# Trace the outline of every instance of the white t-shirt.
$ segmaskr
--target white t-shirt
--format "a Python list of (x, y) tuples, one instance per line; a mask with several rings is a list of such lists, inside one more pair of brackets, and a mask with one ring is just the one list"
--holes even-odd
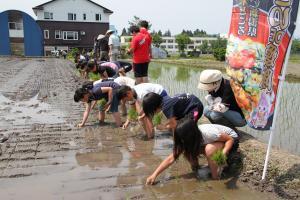
[(121, 77), (116, 77), (118, 78), (114, 79), (114, 83), (115, 82), (122, 86), (123, 85), (125, 85), (131, 87), (131, 88), (135, 86), (135, 80), (131, 78), (124, 76), (119, 76)]
[(142, 101), (145, 95), (151, 92), (155, 93), (160, 95), (163, 91), (164, 90), (163, 86), (159, 85), (160, 84), (146, 83), (142, 83), (137, 85), (136, 85), (133, 87), (132, 87), (135, 91), (137, 95), (137, 99), (138, 101)]
[(230, 128), (228, 127), (216, 124), (200, 124), (202, 125), (198, 125), (198, 127), (202, 133), (203, 141), (204, 139), (204, 144), (208, 144), (211, 143), (216, 142), (222, 133), (226, 133), (227, 134), (233, 138), (237, 138), (238, 136), (236, 132)]
[(120, 41), (118, 37), (119, 36), (117, 36), (113, 34), (109, 37), (109, 40), (108, 45), (112, 45), (113, 51), (113, 53), (118, 53), (118, 52), (120, 45)]

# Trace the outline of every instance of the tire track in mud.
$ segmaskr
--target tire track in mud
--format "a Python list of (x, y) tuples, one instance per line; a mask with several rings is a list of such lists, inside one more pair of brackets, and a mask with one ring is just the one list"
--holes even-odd
[[(57, 123), (32, 123), (25, 120), (25, 123), (2, 127), (0, 122), (0, 134), (10, 135), (8, 141), (0, 145), (1, 149), (0, 158), (0, 178), (15, 178), (34, 175), (33, 174), (45, 173), (38, 166), (45, 166), (49, 167), (64, 163), (63, 159), (66, 155), (75, 150), (81, 148), (78, 146), (71, 146), (69, 142), (74, 141), (80, 144), (83, 137), (80, 131), (70, 124), (78, 120), (78, 114), (82, 111), (80, 105), (74, 104), (72, 97), (78, 81), (73, 69), (69, 61), (58, 59), (34, 59), (24, 59), (15, 58), (6, 62), (1, 62), (4, 58), (0, 58), (0, 77), (4, 77), (0, 82), (0, 92), (14, 102), (5, 104), (6, 107), (19, 106), (37, 94), (40, 102), (49, 104), (53, 110), (57, 109), (64, 113), (65, 122)], [(9, 111), (0, 110), (0, 118)], [(33, 106), (39, 108), (39, 103)], [(42, 111), (40, 116), (44, 115)], [(14, 124), (8, 122), (5, 124)]]
[[(20, 65), (16, 64), (19, 70), (15, 71), (13, 69), (10, 73), (9, 79), (5, 82), (5, 84), (1, 86), (0, 90), (3, 94), (5, 96), (9, 97), (9, 99), (14, 100), (21, 100), (28, 99), (35, 95), (39, 90), (40, 81), (39, 78), (42, 77), (41, 71), (42, 67), (40, 66), (38, 62), (33, 62), (29, 60), (24, 61), (26, 62)], [(3, 68), (2, 64), (1, 66), (1, 70)], [(12, 67), (9, 65), (5, 67)]]

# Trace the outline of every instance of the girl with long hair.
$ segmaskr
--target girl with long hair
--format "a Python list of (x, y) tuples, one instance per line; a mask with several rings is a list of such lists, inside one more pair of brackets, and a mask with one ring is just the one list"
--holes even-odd
[(189, 118), (185, 118), (179, 121), (173, 134), (173, 138), (174, 142), (173, 152), (167, 157), (147, 179), (146, 184), (154, 184), (156, 177), (160, 174), (177, 160), (182, 153), (191, 165), (193, 171), (198, 169), (198, 157), (203, 153), (208, 161), (208, 165), (210, 169), (211, 173), (213, 179), (219, 179), (218, 166), (212, 159), (213, 154), (220, 150), (221, 150), (224, 155), (228, 156), (232, 153), (237, 150), (238, 146), (238, 136), (236, 132), (229, 128), (221, 125), (213, 124), (207, 124), (197, 125), (194, 120)]

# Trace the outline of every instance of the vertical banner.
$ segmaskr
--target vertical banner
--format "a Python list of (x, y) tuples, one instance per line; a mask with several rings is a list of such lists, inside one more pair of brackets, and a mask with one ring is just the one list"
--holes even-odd
[(233, 0), (232, 16), (226, 55), (226, 60), (228, 64), (226, 70), (231, 79), (231, 85), (238, 103), (243, 112), (249, 126), (252, 128), (260, 130), (269, 130), (272, 125), (274, 111), (275, 109), (276, 96), (278, 89), (279, 77), (281, 73), (288, 47), (295, 29), (296, 22), (298, 11), (299, 0)]

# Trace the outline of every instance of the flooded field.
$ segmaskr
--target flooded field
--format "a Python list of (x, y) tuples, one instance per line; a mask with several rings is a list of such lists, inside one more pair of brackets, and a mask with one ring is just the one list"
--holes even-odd
[[(297, 121), (300, 117), (300, 79), (298, 80), (288, 80), (284, 83), (283, 92), (283, 97), (281, 100), (280, 109), (277, 122), (276, 131), (273, 144), (279, 148), (286, 150), (296, 155), (300, 155), (300, 125)], [(205, 104), (205, 100), (204, 98), (207, 94), (207, 92), (201, 91), (197, 88), (200, 72), (204, 69), (198, 68), (190, 68), (173, 65), (153, 63), (151, 64), (150, 71), (151, 82), (156, 82), (161, 84), (167, 88), (170, 94), (175, 94), (183, 92), (187, 92), (192, 93), (199, 97), (201, 101)], [(248, 128), (241, 129), (262, 141), (267, 142), (269, 138), (269, 131), (256, 131), (252, 129)]]
[[(105, 126), (99, 126), (94, 114), (89, 119), (86, 127), (81, 129), (75, 128), (76, 123), (80, 122), (82, 115), (83, 107), (73, 101), (73, 94), (79, 83), (71, 64), (67, 61), (56, 59), (36, 59), (0, 58), (0, 134), (7, 136), (8, 140), (1, 144), (0, 167), (0, 199), (73, 199), (193, 199), (274, 199), (274, 193), (261, 193), (246, 186), (237, 181), (236, 177), (229, 177), (219, 181), (197, 180), (191, 170), (189, 165), (182, 158), (158, 178), (158, 183), (153, 186), (144, 186), (146, 179), (162, 159), (166, 157), (172, 150), (172, 136), (168, 133), (158, 133), (153, 141), (145, 141), (141, 139), (141, 131), (125, 131), (114, 128), (109, 124)], [(165, 86), (172, 94), (184, 91), (193, 92), (201, 97), (205, 95), (198, 91), (195, 86), (198, 79), (199, 70), (188, 70), (184, 68), (175, 68), (168, 66), (152, 65), (150, 72), (152, 80), (160, 83)], [(201, 158), (200, 163), (205, 164), (205, 160)], [(110, 117), (107, 122), (112, 122)]]

